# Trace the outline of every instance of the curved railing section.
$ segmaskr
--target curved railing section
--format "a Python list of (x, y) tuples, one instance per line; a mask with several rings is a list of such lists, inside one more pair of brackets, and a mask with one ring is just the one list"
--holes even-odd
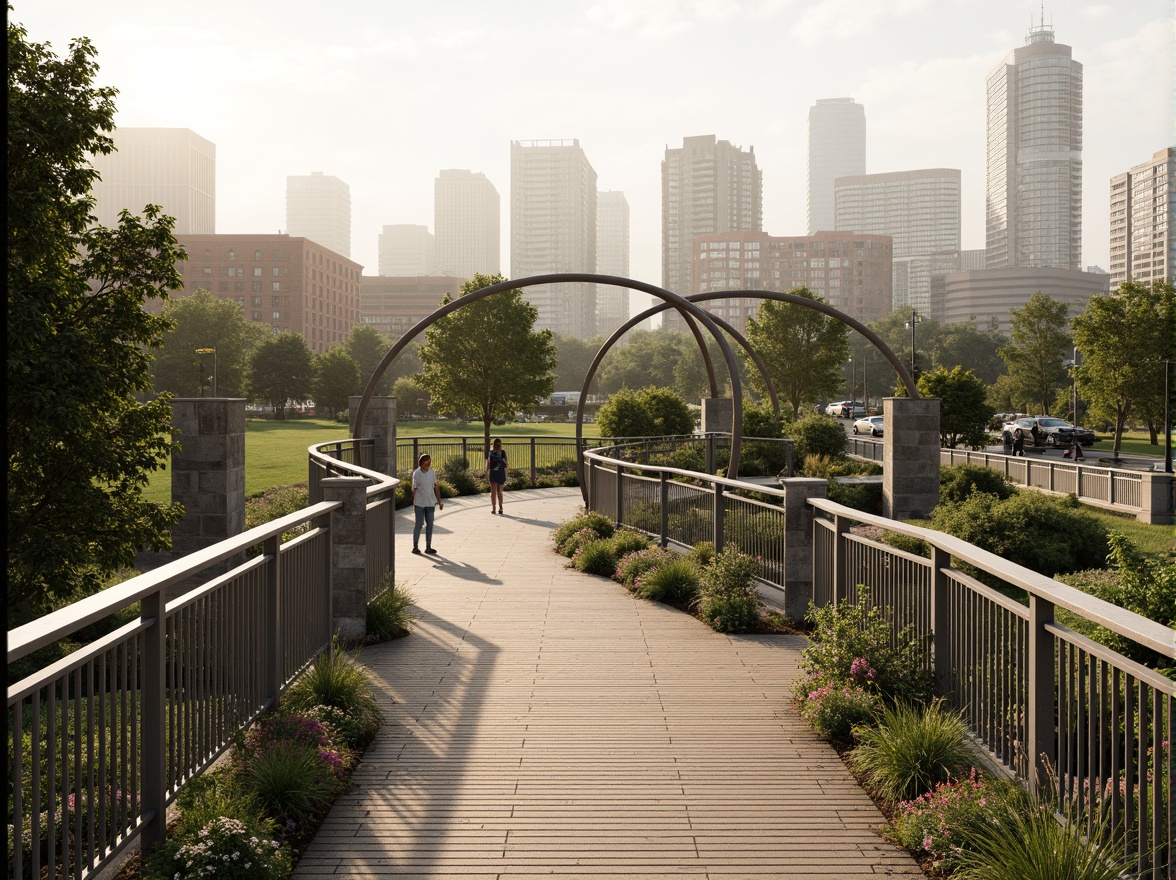
[[(1176, 631), (945, 534), (873, 515), (817, 497), (800, 506), (812, 523), (789, 524), (784, 514), (788, 491), (677, 468), (633, 461), (621, 446), (586, 451), (589, 507), (656, 538), (663, 546), (689, 547), (700, 540), (733, 545), (758, 559), (764, 595), (784, 606), (789, 589), (800, 590), (818, 606), (857, 598), (859, 587), (868, 585), (872, 602), (889, 608), (895, 634), (908, 625), (930, 646), (928, 658), (938, 693), (962, 714), (990, 762), (1034, 786), (1049, 768), (1061, 793), (1092, 828), (1097, 817), (1105, 816), (1142, 876), (1165, 877), (1173, 862), (1173, 713), (1176, 682), (1063, 625), (1055, 612), (1062, 611), (1100, 626), (1163, 657), (1176, 659)], [(919, 539), (929, 548), (929, 557), (907, 553), (877, 539), (882, 531)]]
[[(87, 877), (101, 870), (137, 837), (150, 847), (164, 838), (166, 808), (185, 784), (219, 758), (242, 729), (274, 703), (289, 684), (332, 640), (332, 520), (344, 503), (317, 499), (306, 508), (180, 558), (8, 632), (7, 656), (11, 678), (15, 663), (28, 667), (26, 675), (8, 687), (10, 877)], [(391, 569), (392, 527), (396, 479), (363, 467), (363, 440), (309, 448), (312, 487), (331, 477), (361, 478), (367, 482), (367, 595), (370, 600)], [(98, 624), (108, 634), (88, 641), (84, 630)], [(37, 660), (41, 650), (53, 651), (49, 660)]]

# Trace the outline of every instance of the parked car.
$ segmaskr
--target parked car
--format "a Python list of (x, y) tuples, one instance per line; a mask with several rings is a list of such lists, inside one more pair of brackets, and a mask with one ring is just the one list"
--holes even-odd
[(852, 426), (852, 433), (856, 435), (861, 434), (869, 434), (875, 437), (879, 437), (883, 436), (883, 428), (884, 416), (870, 416), (858, 419)]
[(1080, 444), (1084, 446), (1092, 446), (1096, 438), (1094, 432), (1081, 426), (1077, 427), (1063, 419), (1048, 417), (1030, 417), (1019, 418), (1005, 424), (1002, 430), (1002, 439), (1005, 445), (1011, 445), (1018, 436), (1026, 442), (1037, 446), (1068, 447), (1073, 445), (1075, 433)]
[(830, 404), (826, 409), (826, 414), (829, 415), (842, 418), (851, 418), (865, 416), (866, 412), (864, 403), (860, 401), (852, 401), (846, 400)]

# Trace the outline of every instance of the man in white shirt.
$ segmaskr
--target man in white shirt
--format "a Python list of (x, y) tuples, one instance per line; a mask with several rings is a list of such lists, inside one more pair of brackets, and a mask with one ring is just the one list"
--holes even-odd
[(426, 543), (425, 553), (434, 555), (438, 553), (432, 546), (432, 538), (435, 509), (444, 509), (435, 472), (431, 466), (431, 456), (422, 453), (418, 460), (418, 468), (412, 473), (412, 494), (415, 517), (412, 552), (420, 555), (419, 540), (423, 525), (425, 531)]

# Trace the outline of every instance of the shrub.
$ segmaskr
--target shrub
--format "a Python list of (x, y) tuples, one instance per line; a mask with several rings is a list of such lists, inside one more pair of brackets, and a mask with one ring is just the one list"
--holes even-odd
[(1002, 501), (994, 495), (976, 494), (957, 504), (939, 504), (932, 513), (933, 527), (1049, 577), (1061, 573), (1100, 567), (1108, 552), (1107, 530), (1103, 524), (1091, 514), (1082, 510), (1075, 496), (1057, 498), (1033, 491), (1017, 493)]
[(676, 558), (676, 554), (672, 551), (659, 547), (650, 547), (643, 550), (631, 552), (621, 557), (613, 574), (614, 579), (631, 589), (635, 587), (637, 580), (658, 567)]
[(558, 549), (568, 537), (584, 528), (592, 528), (599, 537), (606, 538), (613, 536), (615, 528), (614, 521), (600, 512), (580, 510), (582, 511), (569, 520), (557, 526), (553, 531), (552, 538)]
[(327, 772), (323, 761), (314, 749), (304, 747), (293, 746), (251, 753), (241, 767), (241, 782), (255, 798), (266, 814), (282, 823), (292, 822), (297, 826), (302, 826), (321, 815), (332, 799), (341, 789), (342, 783), (333, 773)]
[[(890, 610), (876, 607), (871, 603), (869, 586), (860, 585), (856, 602), (845, 601), (820, 608), (812, 605), (806, 617), (814, 626), (808, 646), (802, 650), (800, 665), (805, 672), (823, 681), (849, 681), (853, 679), (855, 664), (875, 670), (870, 682), (884, 698), (919, 702), (931, 697), (932, 678), (925, 665), (926, 649), (915, 637), (913, 627), (904, 627), (895, 638), (889, 618)], [(797, 696), (803, 700), (807, 693), (807, 684), (802, 681), (797, 686)]]
[(213, 819), (197, 831), (173, 835), (149, 861), (146, 876), (163, 880), (182, 880), (212, 877), (221, 880), (251, 880), (255, 878), (287, 878), (293, 867), (290, 852), (272, 837), (271, 827), (231, 817), (219, 817)]
[(471, 474), (467, 471), (461, 470), (445, 476), (443, 482), (452, 487), (456, 495), (465, 496), (478, 494), (482, 491), (479, 485), (479, 481)]
[(761, 601), (756, 589), (757, 561), (729, 544), (702, 573), (700, 580), (698, 606), (699, 617), (716, 631), (734, 633), (751, 631), (758, 626)]
[(337, 643), (327, 651), (319, 655), (311, 666), (287, 691), (283, 699), (286, 708), (292, 711), (308, 710), (318, 706), (326, 706), (338, 709), (354, 717), (357, 727), (363, 731), (363, 737), (348, 743), (354, 746), (373, 735), (381, 717), (366, 672), (351, 655)]
[(847, 445), (845, 430), (841, 423), (832, 417), (813, 414), (802, 418), (790, 425), (788, 429), (795, 442), (796, 461), (803, 461), (810, 455), (823, 455), (833, 458), (839, 458), (844, 456)]
[(915, 555), (930, 558), (931, 552), (930, 545), (921, 539), (892, 532), (883, 532), (879, 539), (881, 542)]
[(585, 573), (609, 577), (615, 572), (617, 560), (610, 540), (597, 539), (582, 542), (572, 557), (572, 565), (577, 569)]
[(444, 479), (438, 479), (436, 483), (441, 499), (446, 500), (457, 496), (459, 493), (455, 487), (451, 483)]
[(807, 681), (808, 690), (800, 705), (801, 716), (807, 719), (818, 734), (827, 739), (845, 740), (849, 738), (855, 726), (872, 721), (881, 709), (882, 701), (878, 693), (855, 683), (843, 681), (824, 681), (814, 677)]
[(1006, 499), (1019, 491), (1006, 476), (991, 468), (982, 465), (962, 464), (940, 468), (940, 504), (956, 504), (962, 502), (977, 492), (982, 492), (1002, 499)]
[(707, 541), (695, 543), (689, 552), (685, 556), (700, 569), (705, 568), (712, 564), (717, 556), (713, 542)]
[(698, 596), (699, 586), (699, 572), (691, 562), (681, 557), (667, 561), (637, 580), (634, 591), (644, 599), (685, 607), (692, 606)]
[(582, 546), (589, 542), (604, 540), (596, 530), (591, 528), (583, 528), (571, 535), (558, 546), (559, 553), (572, 559)]
[(690, 443), (676, 449), (661, 457), (660, 463), (664, 466), (695, 472), (705, 472), (706, 462), (705, 453), (700, 444)]
[(465, 456), (455, 456), (445, 460), (439, 469), (439, 476), (449, 479), (458, 474), (464, 473), (468, 473), (470, 465), (468, 458)]
[(630, 529), (620, 529), (614, 533), (611, 542), (615, 555), (619, 559), (630, 553), (649, 548), (651, 544), (650, 539), (646, 536)]
[(385, 575), (382, 591), (366, 607), (366, 630), (368, 635), (380, 641), (385, 641), (405, 636), (409, 633), (411, 622), (417, 617), (412, 610), (414, 598), (401, 587), (392, 582), (391, 575)]
[(991, 825), (993, 817), (1006, 809), (1025, 810), (1029, 804), (1026, 792), (1017, 784), (982, 776), (973, 768), (966, 779), (939, 783), (933, 790), (900, 804), (890, 833), (894, 840), (914, 853), (931, 858), (936, 873), (949, 873), (958, 868), (963, 841), (972, 835), (985, 833)]
[(942, 701), (937, 699), (926, 705), (914, 705), (901, 702), (884, 708), (875, 724), (855, 728), (854, 733), (859, 743), (848, 755), (850, 765), (864, 776), (867, 785), (885, 802), (895, 804), (927, 792), (939, 784), (958, 777), (971, 767), (971, 757), (966, 745), (967, 728), (959, 713), (946, 708)]

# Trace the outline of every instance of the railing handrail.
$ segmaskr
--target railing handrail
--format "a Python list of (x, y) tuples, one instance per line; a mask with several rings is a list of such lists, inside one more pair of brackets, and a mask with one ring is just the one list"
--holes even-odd
[(810, 506), (836, 516), (848, 517), (863, 524), (881, 527), (892, 532), (920, 539), (958, 559), (994, 574), (1031, 594), (1046, 599), (1055, 605), (1075, 613), (1166, 656), (1176, 658), (1176, 631), (1157, 622), (1039, 573), (964, 541), (949, 534), (849, 508), (826, 499), (809, 498)]
[(785, 495), (784, 490), (718, 476), (673, 467), (638, 463), (609, 458), (600, 451), (613, 447), (600, 447), (584, 452), (585, 457), (599, 462), (616, 465), (618, 464), (629, 470), (640, 470), (671, 474), (694, 479), (702, 478), (709, 482), (727, 487), (754, 491), (783, 499)]
[(327, 441), (310, 445), (307, 450), (310, 460), (327, 470), (339, 470), (346, 471), (352, 475), (364, 477), (372, 481), (372, 485), (368, 489), (368, 495), (379, 494), (389, 489), (393, 489), (401, 482), (397, 477), (372, 470), (329, 456), (322, 451), (322, 447), (331, 446), (341, 447), (345, 444), (357, 445), (364, 442), (364, 439), (356, 440), (350, 438), (346, 440)]

